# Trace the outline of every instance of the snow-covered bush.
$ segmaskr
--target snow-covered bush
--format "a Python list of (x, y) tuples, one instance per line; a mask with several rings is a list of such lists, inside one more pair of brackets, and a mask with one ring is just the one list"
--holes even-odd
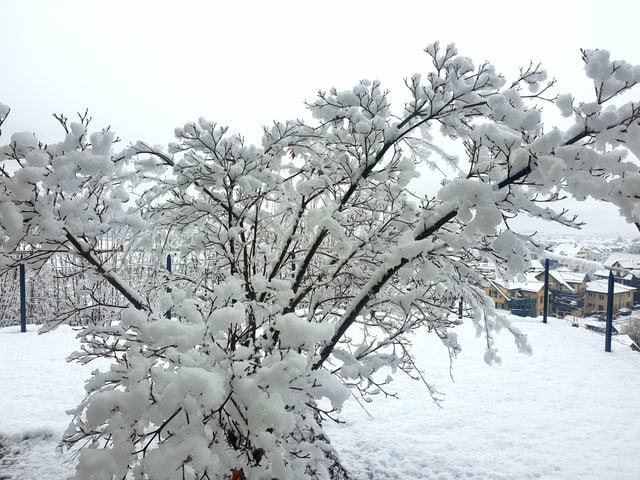
[[(279, 121), (265, 128), (261, 146), (246, 145), (242, 137), (204, 119), (175, 130), (176, 142), (164, 149), (139, 142), (114, 154), (114, 136), (108, 129), (88, 136), (86, 120), (70, 125), (63, 119), (67, 137), (58, 145), (41, 145), (32, 134), (15, 134), (1, 150), (0, 221), (7, 270), (21, 259), (38, 265), (57, 251), (73, 251), (91, 267), (96, 282), (105, 281), (120, 294), (107, 306), (119, 313), (83, 330), (83, 350), (73, 357), (82, 362), (105, 356), (113, 361), (111, 369), (94, 373), (62, 443), (78, 450), (77, 479), (147, 478), (152, 479), (263, 479), (338, 478), (346, 476), (321, 424), (334, 419), (348, 396), (389, 395), (390, 373), (401, 371), (422, 380), (433, 395), (437, 394), (413, 363), (410, 336), (420, 329), (434, 332), (454, 355), (459, 347), (452, 331), (460, 298), (468, 315), (486, 335), (489, 361), (497, 359), (490, 332), (510, 325), (498, 316), (480, 287), (484, 277), (473, 266), (489, 260), (507, 275), (524, 271), (536, 239), (511, 230), (509, 220), (521, 214), (576, 227), (577, 219), (552, 207), (566, 193), (581, 199), (589, 196), (614, 203), (631, 223), (640, 221), (638, 161), (626, 153), (640, 154), (640, 105), (612, 101), (640, 81), (640, 67), (610, 61), (606, 51), (583, 51), (587, 74), (595, 83), (595, 99), (583, 103), (569, 95), (555, 96), (543, 70), (532, 64), (509, 82), (487, 63), (476, 66), (451, 45), (443, 49), (436, 43), (425, 49), (432, 67), (406, 81), (409, 97), (402, 110), (394, 110), (378, 81), (362, 81), (350, 90), (330, 89), (307, 105), (315, 121)], [(113, 228), (129, 232), (127, 251), (156, 252), (158, 267), (168, 252), (195, 268), (160, 279), (127, 279), (97, 249), (101, 237)], [(408, 187), (423, 165), (448, 174), (431, 197), (417, 198)], [(554, 105), (573, 122), (567, 129), (544, 127), (542, 105)], [(457, 159), (437, 143), (444, 137), (467, 154)], [(526, 351), (526, 340), (514, 331), (519, 346)], [(0, 107), (0, 125), (9, 111)]]

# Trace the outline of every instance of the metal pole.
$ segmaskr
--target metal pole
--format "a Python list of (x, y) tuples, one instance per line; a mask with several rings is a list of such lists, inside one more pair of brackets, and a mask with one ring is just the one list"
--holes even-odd
[(605, 352), (611, 352), (612, 323), (613, 313), (614, 287), (614, 276), (611, 270), (609, 274), (608, 285), (607, 308), (606, 326), (605, 337)]
[(544, 285), (544, 289), (543, 312), (543, 323), (547, 323), (548, 308), (549, 296), (549, 259), (545, 259)]
[(463, 317), (463, 300), (462, 296), (459, 300), (458, 311), (458, 315), (459, 319), (462, 319)]
[(20, 307), (21, 329), (22, 333), (26, 332), (26, 281), (25, 268), (24, 264), (20, 264), (19, 267), (20, 299)]
[[(170, 282), (170, 275), (172, 271), (172, 259), (170, 254), (168, 254), (166, 258), (166, 267), (169, 274), (169, 277), (168, 282)], [(170, 309), (166, 312), (165, 316), (166, 318), (171, 319), (171, 311)], [(171, 288), (167, 286), (167, 292), (171, 292)]]

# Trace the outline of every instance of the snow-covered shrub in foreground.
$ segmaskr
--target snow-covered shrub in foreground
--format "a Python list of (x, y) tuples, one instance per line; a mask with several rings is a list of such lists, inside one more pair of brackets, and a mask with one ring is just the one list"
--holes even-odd
[[(580, 103), (570, 95), (552, 96), (553, 83), (539, 67), (530, 66), (509, 82), (487, 63), (476, 66), (450, 46), (443, 49), (436, 43), (425, 49), (433, 68), (406, 81), (409, 97), (403, 109), (394, 112), (379, 82), (363, 81), (347, 92), (331, 88), (308, 105), (315, 122), (286, 121), (265, 128), (261, 146), (245, 145), (243, 138), (203, 119), (175, 130), (176, 141), (165, 150), (140, 142), (113, 154), (114, 137), (108, 130), (88, 136), (86, 116), (74, 125), (61, 118), (67, 137), (59, 145), (41, 145), (32, 134), (15, 134), (1, 150), (0, 215), (5, 271), (21, 260), (41, 265), (55, 251), (76, 252), (93, 270), (92, 282), (106, 281), (121, 294), (113, 303), (94, 306), (118, 312), (110, 321), (83, 329), (83, 351), (72, 356), (83, 363), (102, 356), (114, 360), (109, 371), (96, 371), (86, 385), (87, 397), (77, 408), (62, 444), (78, 450), (78, 479), (148, 478), (153, 479), (254, 479), (347, 478), (321, 424), (333, 419), (348, 396), (390, 395), (388, 374), (399, 370), (422, 380), (433, 396), (438, 396), (412, 361), (410, 336), (420, 329), (434, 332), (454, 355), (459, 347), (450, 328), (461, 297), (467, 313), (487, 339), (487, 362), (497, 359), (490, 332), (509, 327), (482, 292), (483, 276), (473, 265), (492, 261), (503, 274), (516, 275), (525, 270), (535, 239), (510, 230), (509, 220), (520, 213), (576, 227), (577, 220), (552, 206), (565, 192), (581, 199), (589, 196), (614, 203), (631, 223), (640, 221), (638, 161), (626, 152), (640, 153), (640, 108), (636, 103), (615, 104), (612, 100), (638, 83), (638, 67), (611, 61), (604, 51), (583, 51), (587, 74), (596, 83), (595, 99)], [(147, 250), (160, 259), (170, 252), (194, 267), (166, 278), (124, 280), (125, 262), (114, 265), (96, 247), (102, 234), (116, 227), (130, 234), (127, 251)], [(418, 199), (406, 188), (422, 163), (445, 174), (438, 192)], [(543, 128), (541, 105), (555, 103), (564, 117), (574, 117), (569, 129)], [(429, 131), (433, 129), (464, 147), (464, 159), (446, 154)], [(512, 329), (521, 350), (529, 349), (525, 339)], [(0, 104), (0, 125), (10, 109)]]

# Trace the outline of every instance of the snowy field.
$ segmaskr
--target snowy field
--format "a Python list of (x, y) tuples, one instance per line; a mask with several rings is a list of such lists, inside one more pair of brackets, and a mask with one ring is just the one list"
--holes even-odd
[[(532, 357), (518, 354), (508, 333), (497, 336), (503, 364), (489, 367), (483, 362), (483, 342), (467, 324), (457, 329), (464, 350), (453, 364), (451, 380), (447, 353), (431, 336), (415, 337), (419, 364), (425, 369), (429, 380), (444, 394), (442, 408), (437, 407), (420, 384), (400, 377), (392, 384), (400, 399), (383, 399), (366, 405), (366, 411), (353, 400), (341, 413), (346, 423), (327, 427), (333, 442), (338, 448), (344, 462), (358, 480), (417, 479), (441, 480), (474, 479), (638, 480), (640, 474), (640, 354), (614, 342), (612, 353), (604, 353), (604, 337), (553, 319), (546, 326), (537, 321), (517, 319), (516, 325), (528, 335), (534, 351)], [(64, 411), (74, 407), (83, 395), (83, 382), (97, 365), (80, 366), (63, 361), (77, 346), (73, 331), (66, 326), (46, 335), (37, 335), (35, 325), (22, 335), (17, 326), (0, 330), (0, 479), (25, 480), (62, 480), (73, 472), (73, 466), (57, 456), (54, 449), (69, 420)]]

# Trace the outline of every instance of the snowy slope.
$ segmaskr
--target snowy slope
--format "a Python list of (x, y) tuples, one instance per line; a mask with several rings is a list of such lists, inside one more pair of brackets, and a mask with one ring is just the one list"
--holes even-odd
[[(358, 479), (473, 479), (539, 479), (576, 480), (601, 479), (636, 480), (640, 477), (640, 415), (638, 405), (640, 393), (640, 355), (614, 342), (614, 352), (605, 354), (603, 337), (553, 319), (547, 326), (536, 321), (518, 319), (516, 325), (528, 335), (534, 350), (532, 357), (518, 354), (507, 332), (497, 337), (503, 362), (500, 366), (487, 366), (483, 360), (483, 343), (468, 325), (457, 328), (464, 349), (453, 365), (451, 381), (447, 354), (432, 336), (415, 337), (418, 360), (445, 398), (441, 408), (435, 405), (422, 385), (400, 376), (392, 385), (401, 399), (381, 399), (366, 405), (367, 413), (353, 400), (341, 414), (346, 423), (328, 427), (333, 442), (340, 450), (344, 463)], [(74, 469), (56, 456), (54, 448), (68, 421), (65, 410), (73, 408), (82, 397), (82, 382), (97, 365), (81, 366), (64, 362), (65, 355), (78, 347), (71, 328), (65, 327), (46, 335), (37, 335), (34, 327), (20, 335), (18, 326), (0, 330), (0, 444), (6, 445), (0, 459), (0, 478), (24, 479), (65, 479)]]
[(568, 326), (562, 320), (553, 320), (546, 325), (534, 320), (520, 321), (515, 324), (527, 333), (534, 350), (532, 357), (518, 354), (507, 333), (498, 336), (502, 355), (502, 365), (489, 367), (483, 361), (482, 343), (468, 326), (458, 329), (463, 350), (453, 365), (454, 384), (448, 376), (448, 358), (431, 337), (419, 340), (418, 358), (429, 376), (447, 396), (442, 409), (436, 407), (421, 388), (403, 379), (395, 385), (402, 398), (366, 405), (373, 418), (364, 419), (357, 406), (350, 405), (344, 416), (355, 420), (331, 430), (333, 440), (343, 453), (343, 459), (361, 479), (547, 479), (570, 480), (604, 479), (637, 480), (640, 476), (640, 410), (637, 405), (640, 394), (640, 354), (615, 343), (613, 353), (605, 353), (603, 336)]
[[(64, 412), (75, 407), (84, 396), (83, 384), (97, 365), (82, 365), (66, 362), (65, 358), (79, 346), (72, 328), (66, 326), (44, 335), (37, 335), (37, 327), (29, 325), (27, 333), (20, 333), (19, 327), (0, 328), (0, 418), (0, 457), (0, 480), (6, 475), (15, 480), (47, 479), (56, 480), (65, 478), (74, 471), (71, 465), (63, 463), (56, 454), (55, 448), (70, 419)], [(3, 453), (1, 445), (5, 445)]]

